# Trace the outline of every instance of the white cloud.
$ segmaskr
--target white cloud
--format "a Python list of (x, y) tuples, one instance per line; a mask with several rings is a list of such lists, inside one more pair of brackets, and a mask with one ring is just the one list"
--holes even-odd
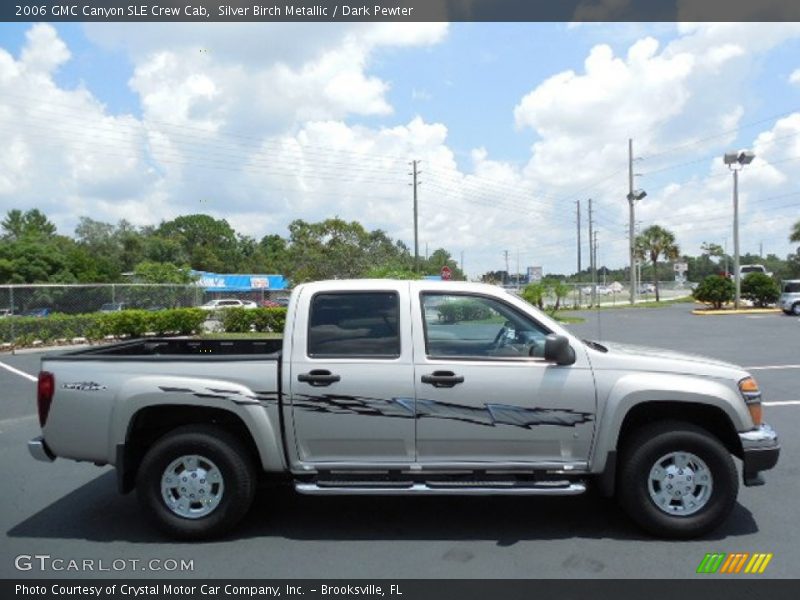
[[(332, 216), (359, 220), (408, 242), (412, 241), (409, 159), (421, 159), (420, 234), (421, 244), (465, 252), (470, 274), (503, 267), (502, 250), (520, 251), (521, 266), (540, 263), (548, 271), (572, 272), (575, 200), (594, 198), (602, 261), (614, 267), (626, 262), (627, 138), (634, 137), (636, 155), (652, 157), (637, 164), (637, 172), (651, 173), (637, 182), (649, 195), (637, 208), (639, 219), (674, 227), (687, 251), (729, 227), (730, 177), (717, 155), (736, 138), (732, 131), (745, 119), (749, 102), (746, 93), (765, 52), (800, 32), (796, 24), (720, 24), (679, 26), (676, 39), (665, 44), (645, 35), (617, 54), (606, 44), (595, 45), (582, 64), (531, 83), (512, 113), (521, 135), (531, 135), (531, 154), (520, 162), (497, 160), (481, 146), (469, 153), (467, 167), (458, 163), (448, 138), (449, 128), (469, 125), (432, 122), (423, 115), (399, 122), (390, 101), (390, 83), (376, 66), (380, 50), (430, 46), (444, 41), (449, 27), (443, 24), (342, 24), (334, 28), (319, 24), (162, 25), (94, 24), (85, 27), (94, 42), (125, 52), (134, 66), (128, 83), (140, 102), (142, 117), (111, 114), (87, 89), (58, 87), (53, 76), (70, 57), (69, 50), (50, 25), (33, 26), (19, 58), (0, 49), (0, 130), (8, 134), (0, 150), (0, 202), (3, 208), (40, 206), (68, 233), (80, 215), (145, 224), (200, 210), (229, 220), (239, 231), (255, 236), (281, 232), (293, 218), (320, 219)], [(757, 240), (772, 199), (790, 189), (796, 163), (785, 160), (800, 153), (800, 124), (794, 114), (750, 139), (758, 157), (742, 176), (743, 234)], [(659, 171), (687, 160), (701, 166)]]
[(796, 85), (800, 85), (800, 69), (796, 69), (796, 70), (792, 72), (789, 78), (789, 82), (792, 84)]

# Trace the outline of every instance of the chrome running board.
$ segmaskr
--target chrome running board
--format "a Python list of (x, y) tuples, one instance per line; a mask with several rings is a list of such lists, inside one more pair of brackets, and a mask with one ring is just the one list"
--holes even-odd
[(547, 495), (556, 496), (579, 495), (587, 490), (584, 482), (557, 482), (561, 485), (553, 485), (553, 482), (544, 482), (540, 485), (499, 482), (486, 482), (480, 486), (474, 482), (470, 485), (448, 485), (442, 482), (396, 484), (398, 483), (370, 482), (321, 482), (315, 483), (296, 483), (295, 488), (298, 493), (309, 495), (532, 495)]

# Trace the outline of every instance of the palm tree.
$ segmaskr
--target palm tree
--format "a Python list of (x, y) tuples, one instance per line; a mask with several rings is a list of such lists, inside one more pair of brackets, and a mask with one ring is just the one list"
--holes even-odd
[(638, 258), (643, 260), (649, 258), (653, 265), (656, 302), (660, 301), (657, 270), (659, 257), (663, 255), (665, 260), (674, 260), (678, 258), (680, 254), (679, 248), (675, 241), (675, 237), (673, 233), (658, 225), (654, 225), (644, 230), (635, 240), (635, 252)]
[(792, 230), (790, 234), (790, 242), (796, 242), (800, 243), (800, 220), (798, 220), (793, 226)]

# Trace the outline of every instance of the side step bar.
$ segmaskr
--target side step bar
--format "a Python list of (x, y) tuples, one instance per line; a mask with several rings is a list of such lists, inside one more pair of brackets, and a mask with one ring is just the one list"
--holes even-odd
[(509, 485), (502, 482), (494, 482), (483, 485), (459, 486), (450, 486), (439, 483), (410, 483), (403, 485), (390, 484), (379, 485), (386, 482), (362, 482), (350, 484), (333, 485), (333, 482), (320, 482), (316, 483), (296, 483), (295, 488), (298, 493), (309, 495), (491, 495), (549, 495), (554, 496), (577, 495), (586, 492), (586, 485), (582, 482), (566, 482), (562, 485), (522, 485), (516, 484)]

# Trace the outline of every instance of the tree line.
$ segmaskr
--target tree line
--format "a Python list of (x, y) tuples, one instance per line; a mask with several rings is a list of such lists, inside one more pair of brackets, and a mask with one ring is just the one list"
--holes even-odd
[(191, 270), (221, 273), (247, 273), (282, 274), (294, 283), (331, 278), (390, 277), (407, 278), (438, 274), (445, 264), (452, 270), (454, 279), (464, 279), (464, 274), (446, 249), (440, 248), (414, 265), (414, 256), (403, 242), (394, 240), (382, 230), (368, 230), (358, 222), (332, 218), (317, 222), (297, 220), (290, 223), (288, 237), (272, 234), (258, 240), (235, 231), (227, 221), (204, 214), (184, 215), (159, 224), (137, 227), (124, 220), (113, 225), (84, 216), (80, 218), (73, 236), (61, 235), (45, 214), (37, 209), (25, 210), (11, 209), (0, 223), (0, 283), (117, 283), (121, 282), (188, 283), (193, 280)]

